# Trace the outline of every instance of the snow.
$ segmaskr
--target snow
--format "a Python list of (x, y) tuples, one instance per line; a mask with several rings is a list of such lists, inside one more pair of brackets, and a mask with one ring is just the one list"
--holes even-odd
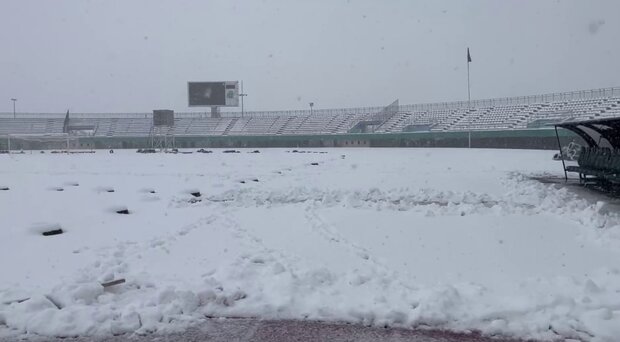
[[(264, 149), (257, 155), (241, 148), (241, 153), (183, 154), (136, 154), (133, 150), (70, 155), (48, 154), (0, 155), (0, 180), (9, 189), (0, 193), (0, 335), (75, 336), (179, 331), (207, 317), (252, 317), (282, 319), (308, 319), (461, 331), (478, 330), (485, 334), (551, 340), (560, 337), (591, 341), (611, 341), (620, 336), (620, 219), (616, 205), (602, 198), (585, 198), (567, 188), (530, 180), (531, 175), (564, 176), (549, 151), (437, 149), (311, 149), (306, 153), (292, 153), (285, 149)], [(42, 236), (50, 227), (63, 229), (62, 235)], [(125, 278), (125, 283), (105, 288), (100, 283)], [(130, 214), (115, 213), (126, 208)]]

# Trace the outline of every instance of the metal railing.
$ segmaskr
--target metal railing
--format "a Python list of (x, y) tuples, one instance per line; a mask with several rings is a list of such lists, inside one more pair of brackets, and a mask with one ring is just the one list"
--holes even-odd
[(502, 106), (519, 105), (542, 104), (546, 103), (582, 100), (599, 98), (620, 97), (620, 87), (614, 87), (612, 88), (604, 88), (558, 93), (525, 96), (497, 98), (489, 99), (473, 100), (469, 103), (465, 101), (442, 102), (436, 103), (405, 105), (401, 106), (401, 111), (425, 111), (446, 109), (465, 108), (469, 107), (474, 108)]

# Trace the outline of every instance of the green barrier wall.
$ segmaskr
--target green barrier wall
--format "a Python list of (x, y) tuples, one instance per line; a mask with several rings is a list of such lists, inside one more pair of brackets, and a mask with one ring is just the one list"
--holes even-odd
[[(293, 135), (271, 136), (184, 136), (175, 138), (177, 148), (204, 148), (283, 147), (468, 147), (468, 132), (404, 132), (400, 133), (379, 134), (371, 133), (358, 133), (331, 135)], [(554, 129), (534, 129), (499, 131), (474, 131), (471, 135), (472, 147), (479, 148), (550, 149), (557, 149), (557, 141)], [(79, 137), (80, 148), (95, 148), (100, 149), (117, 148), (141, 148), (150, 147), (150, 139), (146, 137)], [(571, 132), (566, 130), (559, 130), (561, 138), (563, 144), (572, 141), (581, 142), (579, 138)], [(0, 139), (0, 149), (6, 149), (6, 140)], [(13, 150), (25, 147), (11, 146)]]

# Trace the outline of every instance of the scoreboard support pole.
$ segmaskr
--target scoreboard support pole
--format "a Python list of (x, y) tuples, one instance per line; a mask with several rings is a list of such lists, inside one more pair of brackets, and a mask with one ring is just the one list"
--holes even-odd
[(219, 107), (215, 106), (211, 106), (211, 117), (214, 118), (221, 118), (221, 116), (220, 112)]
[(174, 115), (174, 111), (170, 110), (153, 110), (153, 121), (150, 134), (150, 138), (151, 148), (156, 149), (160, 149), (160, 151), (166, 151), (170, 148), (175, 148)]

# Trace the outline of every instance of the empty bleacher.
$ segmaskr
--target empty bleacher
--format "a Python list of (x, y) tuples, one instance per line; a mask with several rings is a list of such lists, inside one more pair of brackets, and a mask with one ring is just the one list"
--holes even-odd
[(31, 118), (8, 118), (6, 119), (0, 119), (0, 136), (5, 136), (11, 134), (45, 134), (62, 133), (63, 131), (64, 119), (53, 119)]
[[(620, 116), (620, 88), (603, 89), (523, 97), (457, 102), (399, 106), (397, 101), (387, 107), (320, 110), (312, 112), (303, 110), (280, 112), (248, 112), (242, 117), (236, 113), (227, 113), (221, 118), (211, 118), (201, 113), (176, 113), (175, 126), (166, 133), (183, 136), (307, 135), (348, 133), (360, 125), (369, 125), (375, 133), (399, 133), (412, 126), (416, 131), (423, 130), (441, 132), (472, 130), (507, 130), (546, 127), (549, 123)], [(97, 137), (148, 137), (153, 131), (152, 114), (71, 114), (69, 122), (65, 123), (64, 114), (26, 114), (13, 118), (12, 113), (0, 113), (0, 136), (11, 134), (40, 134), (63, 133), (65, 129), (73, 127), (81, 128), (88, 127), (87, 134)]]
[(620, 116), (620, 90), (617, 96), (602, 98), (564, 100), (536, 103), (514, 104), (502, 104), (489, 106), (465, 107), (430, 109), (425, 111), (404, 113), (397, 117), (387, 121), (381, 128), (380, 132), (390, 133), (401, 131), (403, 127), (414, 125), (432, 125), (431, 131), (493, 130), (523, 129), (534, 126), (541, 127), (531, 123), (542, 122), (549, 123), (570, 120), (582, 120)]

